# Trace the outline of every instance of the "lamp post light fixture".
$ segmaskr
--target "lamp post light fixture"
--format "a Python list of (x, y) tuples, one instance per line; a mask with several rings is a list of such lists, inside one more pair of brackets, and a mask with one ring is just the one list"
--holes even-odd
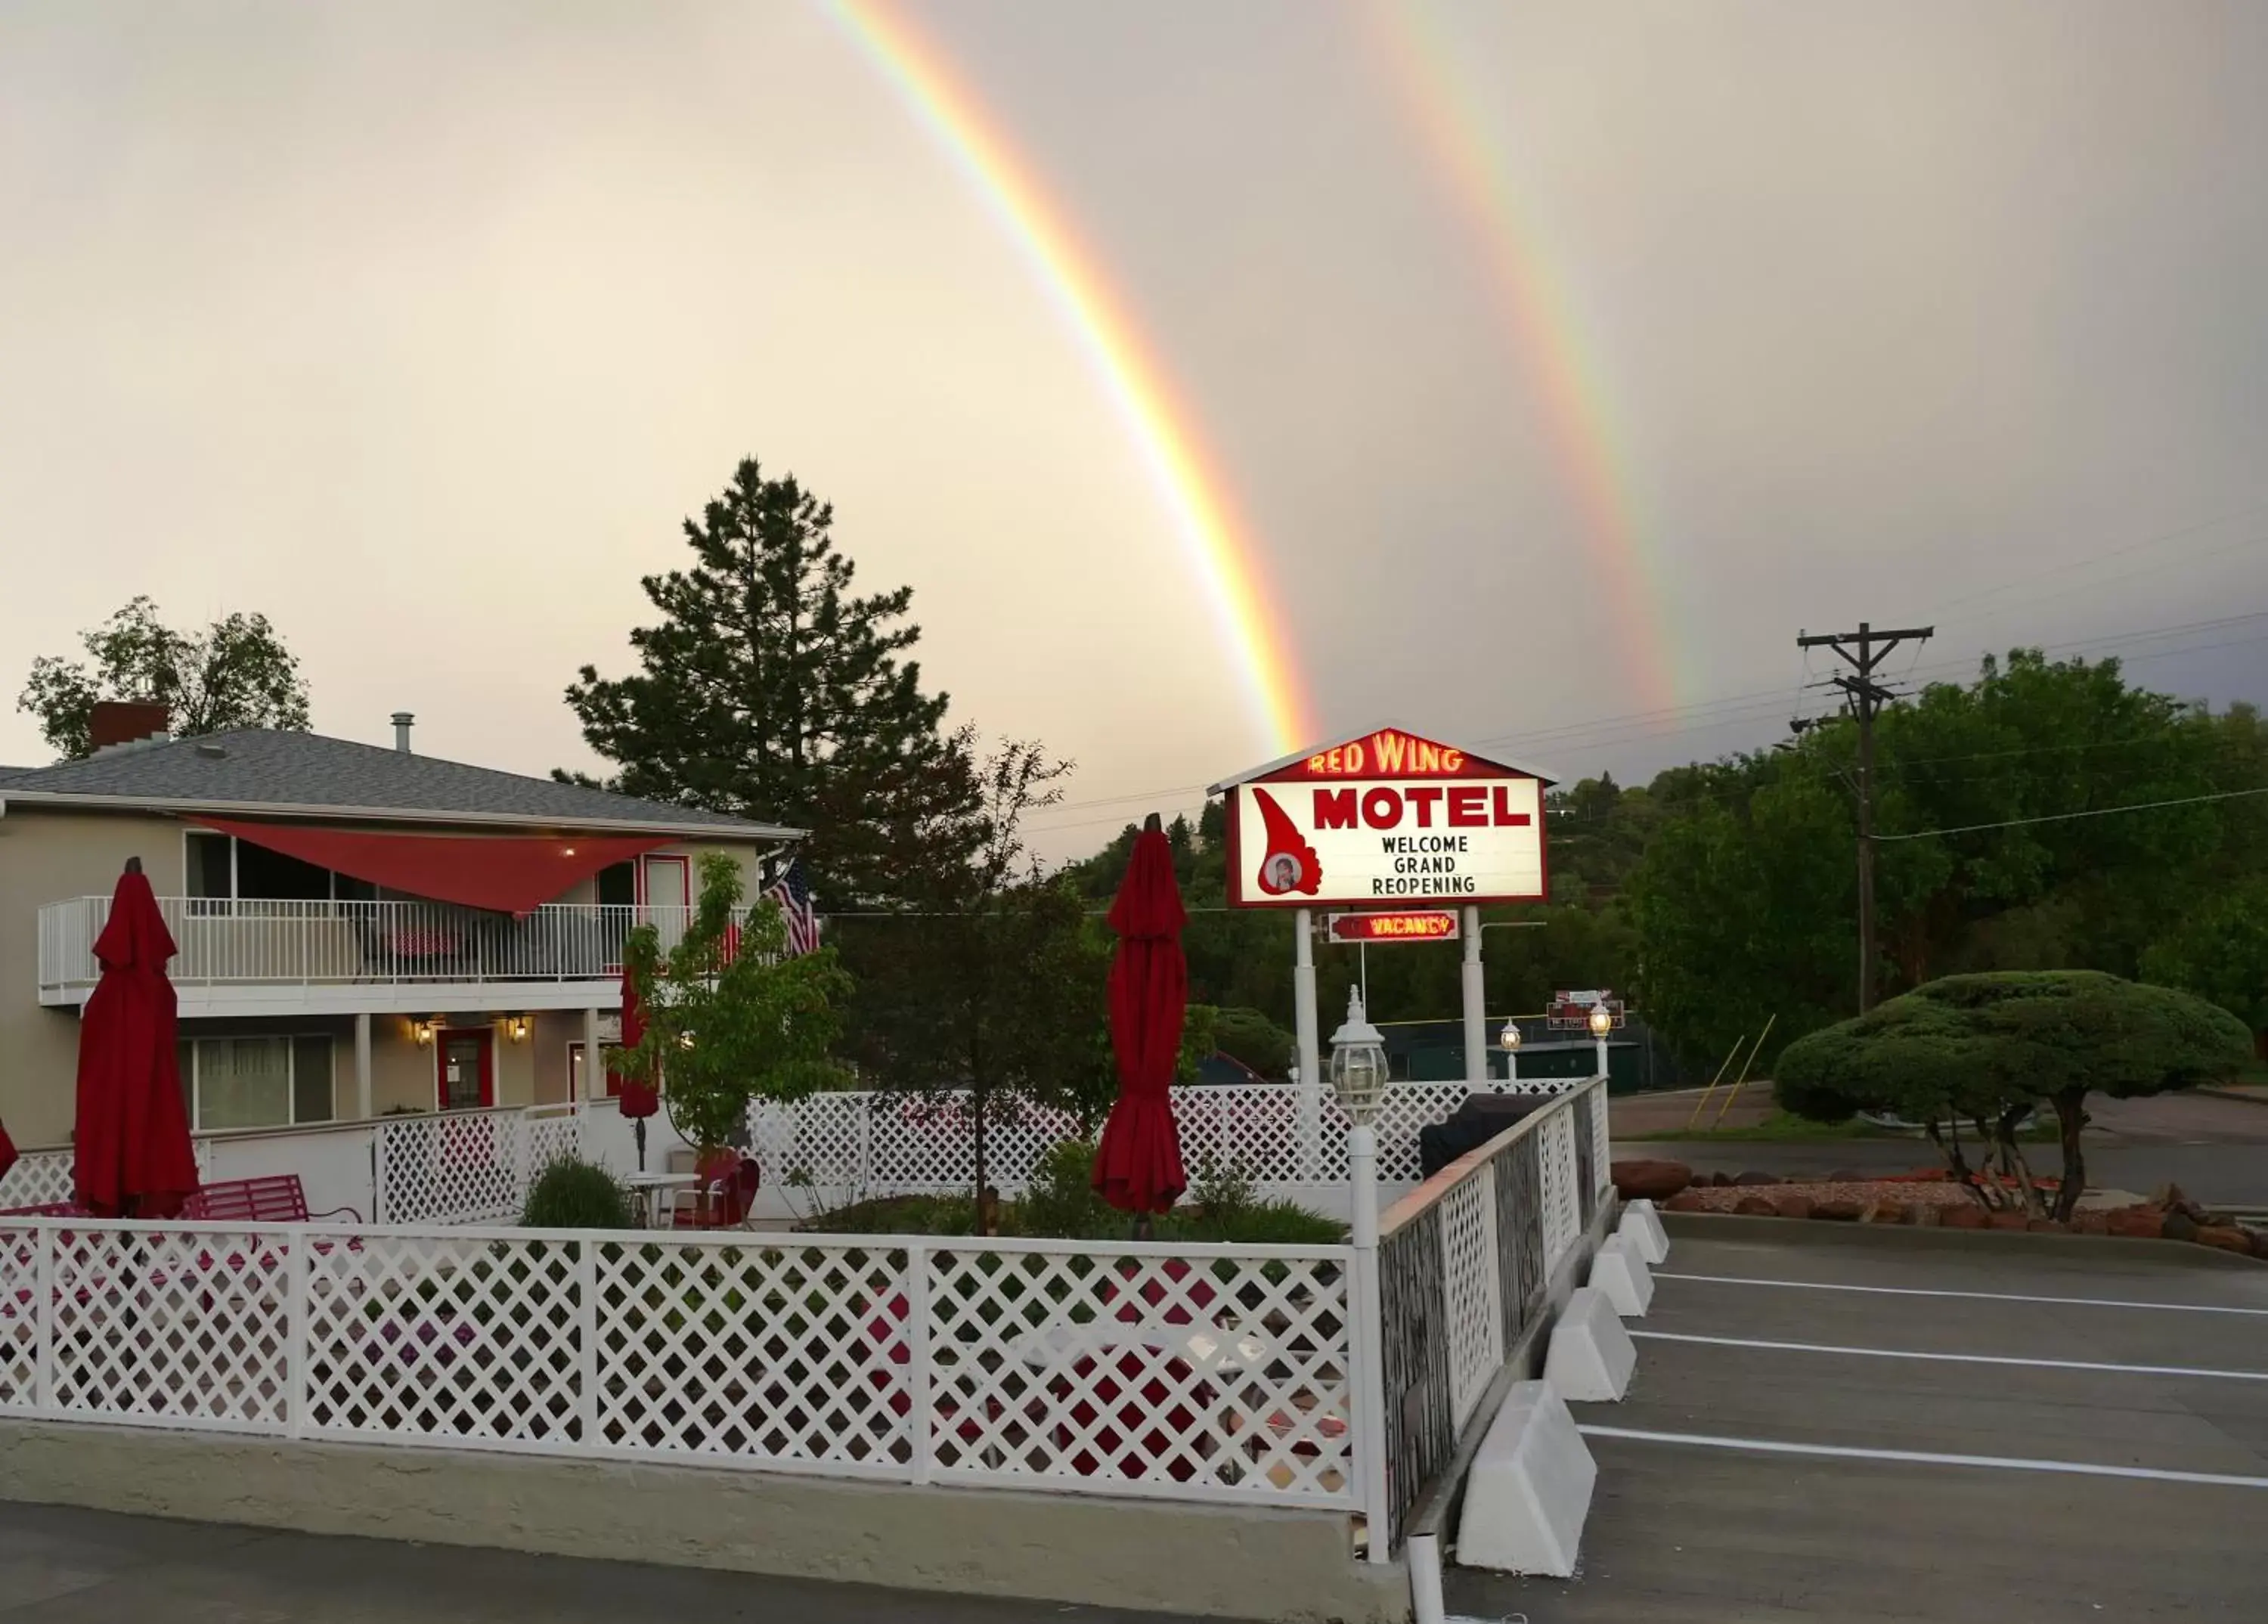
[(1500, 1033), (1499, 1041), (1507, 1056), (1507, 1081), (1516, 1082), (1518, 1079), (1518, 1053), (1522, 1039), (1522, 1035), (1516, 1018), (1508, 1017)]
[(1592, 1006), (1588, 1017), (1588, 1025), (1595, 1044), (1597, 1075), (1603, 1077), (1609, 1074), (1608, 1037), (1613, 1028), (1613, 1015), (1606, 1002), (1602, 1000)]
[(1367, 1020), (1359, 987), (1350, 988), (1348, 1014), (1344, 1023), (1332, 1035), (1329, 1074), (1335, 1095), (1352, 1124), (1366, 1131), (1373, 1120), (1388, 1077), (1381, 1033)]

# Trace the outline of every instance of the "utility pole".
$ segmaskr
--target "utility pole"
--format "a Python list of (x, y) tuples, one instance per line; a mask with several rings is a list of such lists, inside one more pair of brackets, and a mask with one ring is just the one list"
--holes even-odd
[(1874, 680), (1874, 673), (1895, 648), (1907, 641), (1921, 642), (1933, 635), (1933, 626), (1877, 631), (1863, 621), (1855, 632), (1799, 635), (1799, 648), (1830, 647), (1853, 668), (1850, 673), (1837, 673), (1830, 680), (1848, 695), (1859, 731), (1857, 774), (1859, 953), (1859, 1008), (1861, 1014), (1874, 1007), (1876, 961), (1874, 940), (1873, 806), (1874, 720), (1881, 706), (1896, 697), (1890, 690)]

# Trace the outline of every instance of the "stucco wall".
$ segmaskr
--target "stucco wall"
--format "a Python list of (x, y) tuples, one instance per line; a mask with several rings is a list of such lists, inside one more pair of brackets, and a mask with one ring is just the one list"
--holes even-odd
[(38, 1001), (39, 909), (48, 904), (112, 891), (129, 856), (139, 856), (154, 889), (163, 894), (179, 894), (183, 889), (182, 827), (177, 820), (136, 814), (47, 814), (14, 802), (0, 818), (0, 1118), (18, 1146), (57, 1144), (66, 1140), (73, 1119), (78, 1025), (75, 1009), (43, 1008)]

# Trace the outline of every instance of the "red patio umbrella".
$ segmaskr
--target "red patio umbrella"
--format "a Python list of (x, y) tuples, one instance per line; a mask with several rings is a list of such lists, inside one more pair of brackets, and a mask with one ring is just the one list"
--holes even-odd
[(1094, 1164), (1094, 1186), (1111, 1206), (1136, 1214), (1164, 1212), (1187, 1187), (1169, 1093), (1178, 1059), (1186, 1011), (1187, 967), (1179, 938), (1187, 919), (1174, 878), (1169, 845), (1153, 813), (1135, 841), (1128, 871), (1107, 917), (1119, 938), (1108, 978), (1109, 1024), (1122, 1089), (1103, 1130)]
[(4, 1180), (18, 1158), (18, 1154), (4, 1125), (0, 1123), (0, 1180)]
[[(633, 1121), (639, 1169), (644, 1171), (645, 1147), (645, 1119), (655, 1114), (659, 1106), (658, 1090), (652, 1084), (610, 1072), (608, 1080), (619, 1098), (620, 1115)], [(628, 964), (624, 966), (622, 985), (621, 1044), (623, 1048), (636, 1048), (644, 1037), (642, 1006)]]
[(98, 984), (83, 1011), (77, 1082), (74, 1184), (77, 1203), (99, 1216), (174, 1217), (199, 1186), (176, 1053), (177, 1000), (165, 966), (177, 950), (138, 860), (130, 860), (114, 892), (107, 921), (93, 948), (101, 968)]

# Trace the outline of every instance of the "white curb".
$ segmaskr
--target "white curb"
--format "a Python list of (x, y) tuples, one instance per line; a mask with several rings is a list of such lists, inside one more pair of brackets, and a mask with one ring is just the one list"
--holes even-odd
[(1635, 1345), (1604, 1292), (1587, 1287), (1574, 1290), (1551, 1333), (1543, 1375), (1545, 1380), (1565, 1401), (1620, 1401), (1625, 1395), (1636, 1362)]
[(1644, 1262), (1651, 1267), (1659, 1266), (1668, 1259), (1670, 1247), (1668, 1237), (1653, 1203), (1648, 1200), (1641, 1199), (1626, 1203), (1617, 1230), (1618, 1235), (1631, 1242)]
[(1565, 1403), (1546, 1381), (1530, 1380), (1513, 1385), (1478, 1451), (1469, 1478), (1455, 1552), (1461, 1565), (1561, 1578), (1572, 1576), (1580, 1539), (1596, 1479), (1595, 1464)]
[(1602, 1244), (1593, 1262), (1587, 1284), (1602, 1291), (1621, 1318), (1643, 1318), (1650, 1304), (1653, 1288), (1647, 1266), (1628, 1242), (1617, 1235)]

